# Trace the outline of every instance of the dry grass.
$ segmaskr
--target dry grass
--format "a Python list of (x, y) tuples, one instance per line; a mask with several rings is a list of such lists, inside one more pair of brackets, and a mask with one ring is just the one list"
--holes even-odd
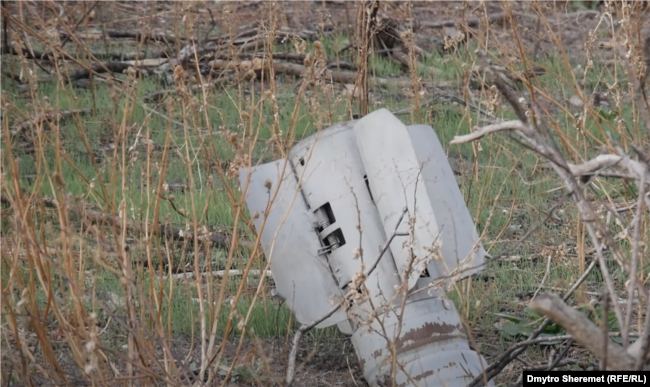
[[(565, 337), (551, 342), (553, 358), (534, 340), (511, 351), (513, 342), (529, 336), (543, 319), (524, 310), (534, 293), (576, 291), (566, 302), (587, 312), (600, 330), (620, 331), (623, 349), (639, 336), (647, 343), (645, 282), (648, 272), (644, 183), (627, 172), (599, 168), (572, 181), (581, 205), (576, 206), (553, 169), (561, 162), (540, 154), (526, 138), (496, 134), (465, 145), (449, 145), (453, 138), (501, 120), (527, 119), (544, 142), (568, 163), (578, 165), (603, 153), (624, 153), (647, 166), (650, 124), (646, 84), (650, 46), (641, 3), (618, 2), (596, 11), (578, 3), (379, 3), (274, 3), (198, 3), (2, 2), (2, 198), (2, 385), (171, 385), (284, 384), (291, 336), (298, 328), (286, 306), (270, 296), (271, 281), (238, 186), (237, 169), (284, 157), (296, 141), (331, 125), (383, 107), (405, 110), (405, 123), (431, 123), (448, 152), (468, 206), (492, 259), (481, 276), (456, 284), (449, 294), (460, 312), (473, 346), (487, 358), (498, 383), (514, 383), (522, 367), (600, 367), (603, 363)], [(346, 338), (333, 329), (308, 332), (309, 341), (299, 348), (295, 385), (319, 385), (321, 380), (348, 386), (364, 383)], [(572, 328), (547, 322), (539, 333), (562, 335)], [(501, 316), (508, 314), (525, 320), (512, 330)], [(171, 279), (182, 270), (194, 275), (186, 280)], [(600, 222), (586, 221), (585, 205)], [(617, 326), (602, 324), (610, 311)], [(202, 275), (233, 270), (237, 275)], [(603, 292), (612, 302), (600, 303)]]

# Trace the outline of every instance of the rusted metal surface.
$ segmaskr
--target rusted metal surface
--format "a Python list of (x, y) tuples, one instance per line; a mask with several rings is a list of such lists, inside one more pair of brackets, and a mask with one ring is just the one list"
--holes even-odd
[(419, 347), (426, 346), (430, 344), (452, 340), (457, 338), (466, 340), (466, 336), (460, 323), (455, 325), (436, 323), (425, 323), (420, 327), (416, 327), (400, 336), (394, 343), (395, 349), (398, 354), (410, 351)]
[[(317, 326), (322, 327), (337, 324), (341, 331), (352, 336), (352, 342), (369, 385), (375, 387), (387, 379), (399, 386), (431, 386), (464, 387), (487, 366), (481, 356), (471, 350), (459, 316), (452, 302), (444, 297), (444, 292), (428, 289), (429, 283), (454, 281), (479, 271), (486, 255), (442, 147), (432, 127), (420, 125), (406, 126), (384, 108), (355, 121), (341, 123), (306, 138), (292, 148), (287, 159), (257, 166), (252, 170), (240, 170), (241, 188), (251, 179), (246, 201), (265, 253), (270, 262), (279, 295), (285, 299), (300, 323), (309, 323), (324, 314), (346, 294), (357, 295), (344, 302), (351, 303)], [(395, 239), (385, 248), (381, 248), (392, 233)], [(277, 192), (277, 196), (270, 207), (268, 201)], [(349, 293), (349, 288), (363, 291)]]
[[(370, 386), (379, 386), (382, 380), (395, 378), (396, 386), (431, 386), (464, 387), (488, 365), (476, 352), (469, 348), (468, 341), (458, 314), (452, 304), (439, 293), (429, 297), (407, 302), (402, 316), (397, 316), (393, 310), (377, 317), (368, 327), (361, 325), (351, 337), (364, 372), (365, 377)], [(399, 334), (395, 340), (387, 341), (385, 337), (393, 337), (399, 329)], [(392, 366), (398, 363), (403, 366), (393, 370)], [(419, 286), (426, 286), (426, 281), (418, 281)], [(397, 358), (395, 363), (392, 358), (393, 352)]]

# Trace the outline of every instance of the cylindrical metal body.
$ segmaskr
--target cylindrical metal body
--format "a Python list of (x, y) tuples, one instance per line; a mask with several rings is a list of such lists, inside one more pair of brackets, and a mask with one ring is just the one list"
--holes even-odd
[[(371, 387), (390, 386), (394, 377), (397, 386), (431, 386), (464, 387), (488, 366), (479, 354), (470, 348), (464, 327), (453, 303), (444, 296), (443, 286), (480, 270), (485, 253), (443, 150), (432, 128), (420, 125), (407, 127), (389, 112), (382, 109), (359, 120), (339, 124), (308, 137), (292, 148), (288, 159), (289, 169), (280, 161), (259, 166), (251, 175), (247, 201), (250, 212), (264, 213), (268, 207), (273, 209), (265, 217), (266, 223), (260, 239), (271, 267), (281, 297), (285, 299), (301, 323), (308, 324), (327, 313), (336, 302), (344, 302), (345, 306), (317, 326), (323, 327), (335, 324), (351, 338), (366, 378)], [(281, 187), (271, 207), (267, 203), (270, 193), (269, 187)], [(398, 231), (387, 249), (381, 250), (391, 233)], [(243, 188), (248, 177), (243, 169), (240, 174)], [(257, 228), (262, 225), (262, 217), (252, 217)]]
[[(487, 367), (485, 360), (477, 353), (469, 347), (465, 330), (453, 303), (439, 292), (430, 297), (425, 290), (412, 295), (407, 301), (402, 312), (400, 307), (378, 316), (371, 324), (358, 327), (351, 339), (366, 379), (370, 386), (392, 386), (391, 379), (395, 378), (396, 386), (427, 386), (464, 387)], [(425, 287), (429, 282), (423, 278), (418, 285)]]

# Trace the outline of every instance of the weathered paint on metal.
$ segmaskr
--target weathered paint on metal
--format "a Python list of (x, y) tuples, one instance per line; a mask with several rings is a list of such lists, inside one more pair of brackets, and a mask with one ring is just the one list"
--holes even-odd
[[(302, 141), (291, 149), (290, 158), (295, 169), (306, 202), (312, 212), (328, 205), (333, 216), (333, 222), (321, 232), (321, 239), (326, 241), (326, 236), (339, 229), (346, 244), (331, 250), (327, 255), (328, 262), (341, 288), (351, 282), (358, 273), (362, 273), (378, 255), (380, 249), (386, 239), (383, 225), (364, 178), (366, 167), (363, 163), (355, 139), (353, 125), (337, 125), (336, 127), (322, 131)], [(372, 304), (377, 305), (394, 296), (396, 286), (400, 285), (399, 277), (395, 276), (396, 269), (391, 251), (386, 251), (377, 268), (364, 282)], [(371, 302), (365, 305), (370, 312)], [(354, 258), (355, 250), (361, 256)], [(364, 233), (358, 232), (360, 227)]]
[[(409, 212), (399, 228), (400, 235), (409, 231), (409, 220), (416, 220), (411, 241), (412, 251), (405, 250), (406, 237), (401, 235), (395, 239), (364, 283), (370, 297), (354, 299), (348, 311), (343, 308), (317, 327), (336, 325), (351, 338), (367, 381), (373, 387), (393, 377), (398, 386), (432, 386), (463, 387), (487, 366), (481, 356), (471, 349), (456, 309), (441, 289), (428, 289), (430, 283), (444, 277), (450, 282), (480, 270), (485, 253), (443, 150), (432, 128), (424, 125), (406, 126), (382, 108), (359, 120), (338, 124), (303, 140), (291, 150), (285, 175), (278, 173), (285, 160), (259, 166), (252, 172), (247, 202), (257, 228), (266, 223), (261, 236), (262, 246), (271, 266), (278, 291), (302, 323), (310, 323), (331, 309), (331, 299), (340, 300), (352, 280), (371, 266), (387, 236), (394, 231), (396, 220), (405, 204)], [(259, 217), (268, 209), (269, 185), (273, 188), (280, 186), (280, 194), (265, 217)], [(250, 171), (239, 170), (242, 188)], [(401, 367), (394, 370), (393, 353)], [(421, 277), (426, 266), (429, 277)]]
[[(314, 219), (300, 196), (291, 166), (282, 160), (254, 167), (248, 180), (249, 170), (240, 169), (240, 179), (242, 187), (249, 181), (248, 193), (246, 200), (250, 213), (255, 215), (251, 219), (257, 230), (262, 230), (260, 242), (266, 256), (270, 261), (271, 271), (276, 284), (277, 295), (285, 300), (288, 307), (292, 309), (300, 323), (308, 324), (321, 317), (331, 309), (337, 297), (342, 300), (343, 295), (333, 277), (326, 258), (317, 254), (321, 246), (315, 233), (309, 231), (313, 226)], [(322, 328), (341, 322), (347, 323), (347, 315), (344, 310), (340, 310), (317, 326)], [(275, 197), (271, 207), (272, 211), (265, 215), (270, 199), (274, 193)]]
[[(401, 206), (407, 206), (409, 218), (414, 220), (411, 226), (414, 236), (411, 249), (403, 248), (403, 239), (396, 239), (390, 246), (401, 280), (409, 282), (409, 288), (413, 287), (426, 266), (432, 279), (446, 277), (458, 270), (459, 274), (450, 278), (446, 282), (466, 277), (476, 272), (483, 263), (485, 253), (465, 202), (445, 153), (433, 129), (426, 125), (406, 126), (386, 109), (380, 109), (357, 121), (354, 130), (357, 146), (364, 164), (370, 190), (376, 194), (375, 203), (386, 234), (392, 233), (396, 220), (400, 215)], [(407, 268), (416, 268), (409, 272)]]
[[(483, 358), (469, 348), (468, 341), (458, 314), (452, 304), (448, 307), (443, 306), (447, 299), (435, 291), (433, 296), (415, 301), (407, 300), (402, 316), (397, 316), (393, 310), (381, 315), (367, 327), (360, 327), (351, 337), (360, 362), (363, 366), (365, 377), (371, 387), (378, 386), (388, 374), (394, 376), (396, 385), (407, 386), (415, 386), (414, 381), (420, 386), (434, 386), (463, 387), (481, 372), (481, 366), (487, 366)], [(397, 356), (396, 360), (401, 366), (393, 370), (393, 353)], [(419, 281), (416, 286), (428, 287), (427, 281)], [(397, 335), (396, 339), (389, 342), (385, 338)]]
[(422, 326), (416, 327), (402, 334), (394, 343), (395, 347), (397, 353), (407, 352), (416, 348), (426, 346), (430, 344), (457, 338), (465, 339), (466, 337), (461, 324), (450, 324), (425, 322)]

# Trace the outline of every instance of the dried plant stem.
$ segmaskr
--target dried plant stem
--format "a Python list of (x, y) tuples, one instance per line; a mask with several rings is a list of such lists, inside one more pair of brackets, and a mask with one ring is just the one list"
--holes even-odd
[(633, 227), (632, 256), (630, 271), (630, 277), (627, 289), (628, 297), (626, 305), (626, 313), (624, 325), (621, 328), (623, 335), (623, 346), (627, 349), (629, 345), (629, 328), (631, 323), (632, 309), (632, 302), (634, 298), (638, 276), (637, 272), (639, 259), (641, 224), (642, 224), (641, 220), (644, 210), (644, 200), (646, 192), (645, 188), (646, 176), (643, 172), (640, 179), (639, 193), (635, 215), (632, 227)]
[(537, 289), (533, 295), (532, 299), (534, 299), (543, 287), (548, 276), (549, 275), (552, 257), (553, 256), (549, 254), (547, 258), (547, 263), (545, 273)]
[[(490, 380), (500, 373), (507, 365), (525, 351), (528, 345), (522, 346), (516, 344), (510, 347), (489, 366), (485, 369), (483, 374), (477, 376), (467, 387), (482, 386), (484, 382), (486, 382)], [(564, 295), (563, 300), (567, 300), (584, 281), (596, 265), (598, 261), (597, 259), (593, 259), (582, 275), (571, 287)], [(547, 317), (530, 335), (526, 341), (533, 340), (537, 338), (546, 328), (551, 320)]]
[[(511, 90), (505, 87), (499, 77), (493, 76), (496, 86), (517, 113), (519, 120), (487, 126), (471, 134), (454, 138), (453, 143), (460, 143), (478, 140), (486, 135), (507, 130), (511, 131), (525, 142), (533, 150), (549, 160), (553, 169), (562, 179), (569, 193), (573, 196), (585, 224), (592, 243), (596, 249), (596, 260), (592, 261), (592, 265), (598, 262), (606, 285), (608, 295), (620, 326), (624, 325), (624, 320), (620, 306), (617, 301), (616, 292), (603, 253), (603, 245), (597, 236), (597, 231), (605, 237), (605, 243), (613, 248), (615, 257), (623, 269), (630, 273), (630, 265), (624, 259), (620, 250), (609, 233), (603, 226), (576, 181), (576, 176), (616, 166), (623, 167), (641, 183), (638, 185), (645, 187), (647, 170), (641, 162), (631, 160), (627, 155), (600, 155), (582, 164), (574, 165), (567, 162), (555, 147), (547, 144), (542, 137), (529, 122), (525, 111)], [(538, 297), (531, 302), (531, 306), (543, 312), (547, 317), (543, 324), (532, 334), (531, 338), (539, 334), (552, 318), (570, 332), (575, 340), (588, 349), (600, 359), (610, 358), (608, 366), (614, 368), (633, 369), (635, 361), (645, 359), (648, 343), (636, 345), (640, 357), (629, 356), (621, 346), (611, 345), (596, 345), (588, 340), (601, 336), (597, 332), (587, 335), (581, 335), (576, 328), (589, 319), (581, 315), (582, 319), (578, 319), (574, 313), (579, 313), (570, 308), (561, 300), (547, 296), (543, 298)], [(509, 361), (521, 353), (523, 349), (512, 352), (509, 356), (502, 356), (496, 364), (489, 367), (487, 374), (488, 379), (494, 377)], [(483, 382), (478, 376), (468, 387), (475, 386)], [(642, 286), (637, 286), (639, 292), (645, 295), (646, 291)], [(485, 71), (494, 75), (494, 71), (488, 66)], [(647, 318), (648, 327), (650, 330), (650, 323)]]

